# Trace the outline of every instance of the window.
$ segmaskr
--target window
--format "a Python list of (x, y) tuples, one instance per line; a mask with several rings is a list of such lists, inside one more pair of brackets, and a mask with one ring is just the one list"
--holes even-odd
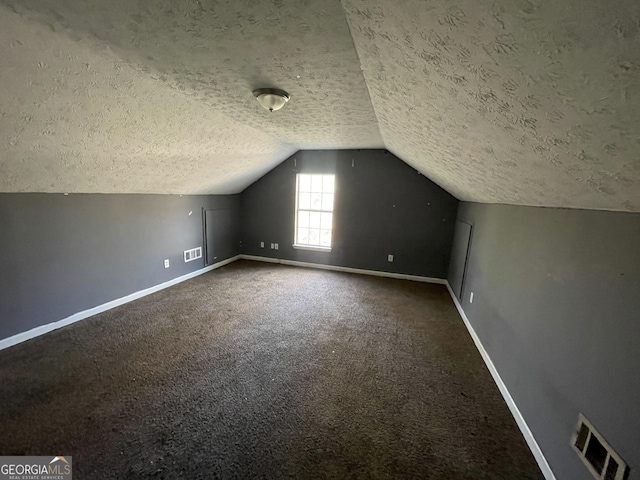
[(296, 202), (295, 235), (294, 247), (314, 250), (331, 251), (335, 176), (331, 175), (307, 174), (297, 174), (296, 185)]

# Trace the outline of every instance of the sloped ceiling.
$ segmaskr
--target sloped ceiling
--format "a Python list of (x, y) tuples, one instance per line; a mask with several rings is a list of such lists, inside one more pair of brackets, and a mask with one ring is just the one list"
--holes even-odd
[(636, 1), (564, 0), (429, 1), (345, 0), (345, 6), (386, 148), (461, 199), (483, 202), (640, 211), (640, 3)]
[[(384, 146), (341, 3), (337, 2), (286, 2), (162, 0), (9, 0), (0, 2), (0, 191), (135, 193), (237, 193), (299, 149), (380, 148)], [(253, 88), (275, 85), (288, 91), (293, 97), (284, 110), (272, 114), (262, 108), (252, 96)]]
[[(560, 0), (552, 3), (535, 0), (401, 0), (241, 0), (235, 1), (179, 0), (0, 0), (0, 191), (135, 193), (232, 193), (240, 191), (298, 149), (386, 148), (461, 199), (481, 202), (640, 211), (640, 7), (635, 0)], [(251, 97), (252, 89), (270, 85), (290, 91), (292, 99), (282, 111), (269, 114)]]

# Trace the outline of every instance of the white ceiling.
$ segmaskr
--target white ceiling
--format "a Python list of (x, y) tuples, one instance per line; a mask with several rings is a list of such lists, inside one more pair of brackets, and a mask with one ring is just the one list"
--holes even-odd
[[(553, 3), (536, 0), (342, 0), (239, 0), (233, 1), (179, 0), (0, 0), (0, 191), (134, 193), (237, 193), (299, 149), (386, 148), (462, 200), (483, 202), (640, 211), (640, 4), (635, 0), (559, 0)], [(287, 90), (293, 97), (283, 110), (270, 114), (253, 99), (251, 90), (268, 85)]]

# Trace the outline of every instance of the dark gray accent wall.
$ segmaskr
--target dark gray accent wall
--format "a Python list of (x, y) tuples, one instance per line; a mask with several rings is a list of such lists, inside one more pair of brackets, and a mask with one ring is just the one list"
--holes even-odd
[[(458, 200), (393, 155), (383, 150), (344, 150), (340, 151), (299, 151), (245, 190), (241, 197), (242, 250), (245, 254), (363, 269), (442, 278), (446, 278)], [(336, 191), (334, 204), (333, 247), (330, 253), (293, 249), (296, 173), (323, 173), (336, 175)], [(270, 249), (271, 243), (279, 243), (279, 251)], [(387, 261), (387, 254), (394, 254), (393, 264)], [(265, 248), (260, 247), (260, 241), (265, 242)]]
[[(630, 479), (640, 479), (640, 416), (638, 410), (640, 395), (640, 214), (630, 213), (460, 203), (458, 219), (473, 226), (473, 230), (462, 304), (467, 315), (544, 453), (558, 479), (589, 479), (593, 478), (569, 445), (580, 413), (584, 414), (631, 467)], [(468, 303), (471, 291), (474, 295), (473, 304)]]
[[(76, 313), (203, 268), (205, 259), (184, 263), (183, 250), (203, 245), (202, 208), (229, 209), (233, 212), (232, 234), (225, 237), (231, 243), (220, 250), (228, 257), (238, 254), (240, 196), (114, 195), (80, 194), (0, 194), (0, 339), (65, 318)], [(164, 269), (163, 259), (170, 259), (170, 268)]]

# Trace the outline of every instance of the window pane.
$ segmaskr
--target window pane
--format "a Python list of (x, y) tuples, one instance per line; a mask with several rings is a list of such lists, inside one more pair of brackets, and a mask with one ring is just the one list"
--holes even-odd
[(322, 210), (328, 211), (332, 211), (333, 209), (333, 205), (334, 195), (332, 194), (323, 194), (322, 197)]
[(310, 192), (311, 190), (311, 176), (309, 175), (300, 174), (299, 177), (299, 191), (302, 192)]
[(311, 191), (315, 193), (319, 193), (322, 192), (322, 182), (323, 176), (319, 175), (311, 175)]
[(323, 246), (331, 246), (331, 230), (321, 230), (320, 233), (320, 245)]
[(316, 210), (321, 210), (322, 204), (322, 194), (318, 193), (311, 193), (311, 207), (309, 208)]
[(323, 178), (323, 192), (326, 193), (333, 193), (334, 191), (335, 176), (333, 175), (324, 175)]
[(308, 244), (309, 242), (309, 230), (306, 228), (298, 228), (297, 243), (300, 244)]
[(309, 212), (305, 211), (300, 211), (298, 215), (298, 227), (309, 227)]
[(309, 193), (300, 193), (299, 196), (299, 203), (298, 208), (301, 209), (310, 209), (311, 207), (311, 194)]
[(318, 229), (309, 229), (309, 244), (314, 245), (319, 245), (320, 238), (320, 230)]
[(320, 228), (324, 229), (331, 230), (332, 226), (332, 213), (321, 213), (321, 221)]
[(319, 229), (321, 226), (321, 213), (317, 212), (310, 212), (310, 220), (309, 225), (311, 228), (315, 228)]
[(296, 243), (303, 245), (330, 247), (332, 239), (333, 210), (335, 183), (335, 175), (309, 174), (298, 174), (298, 184), (296, 213), (297, 217)]

